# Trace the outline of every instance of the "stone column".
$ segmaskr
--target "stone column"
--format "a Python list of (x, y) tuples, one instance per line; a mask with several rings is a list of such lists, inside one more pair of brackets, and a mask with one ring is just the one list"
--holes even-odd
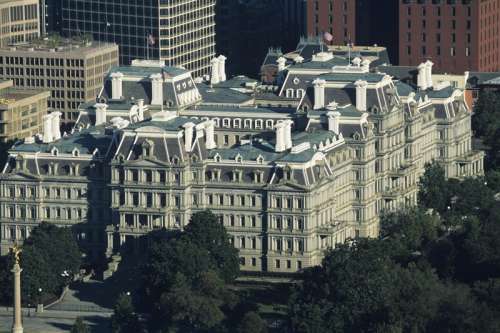
[(12, 333), (23, 333), (22, 319), (21, 308), (21, 284), (20, 277), (22, 270), (17, 262), (15, 263), (11, 271), (14, 276), (14, 316), (13, 320)]

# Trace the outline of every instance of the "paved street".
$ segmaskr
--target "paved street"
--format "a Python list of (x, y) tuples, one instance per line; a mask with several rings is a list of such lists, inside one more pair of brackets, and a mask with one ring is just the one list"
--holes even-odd
[[(24, 316), (23, 319), (24, 333), (54, 333), (69, 332), (75, 320), (74, 318), (69, 318), (68, 314), (48, 311), (44, 314), (50, 317), (32, 317)], [(91, 333), (105, 333), (109, 332), (109, 318), (100, 317), (93, 315), (81, 315), (84, 320), (91, 328)], [(0, 315), (0, 333), (10, 332), (12, 324), (12, 315), (2, 312)]]
[[(52, 333), (69, 332), (74, 322), (77, 317), (82, 317), (91, 328), (91, 333), (105, 333), (109, 332), (109, 318), (112, 313), (111, 307), (113, 299), (106, 290), (110, 287), (99, 281), (90, 281), (86, 283), (76, 283), (71, 286), (61, 302), (47, 309), (42, 313), (36, 314), (34, 309), (23, 309), (23, 324), (25, 333)], [(10, 332), (12, 321), (12, 309), (0, 308), (0, 333)]]
[(112, 311), (113, 302), (114, 298), (110, 295), (109, 286), (102, 282), (92, 280), (85, 283), (75, 283), (71, 285), (63, 300), (59, 303), (51, 307), (50, 310), (93, 312), (111, 313)]

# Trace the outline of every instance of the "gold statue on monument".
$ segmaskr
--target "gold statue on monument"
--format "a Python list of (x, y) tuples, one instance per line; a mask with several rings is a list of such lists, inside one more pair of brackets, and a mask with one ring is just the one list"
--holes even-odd
[(12, 252), (14, 256), (15, 262), (15, 264), (19, 264), (20, 262), (20, 254), (22, 251), (20, 246), (19, 246), (16, 242), (12, 248)]

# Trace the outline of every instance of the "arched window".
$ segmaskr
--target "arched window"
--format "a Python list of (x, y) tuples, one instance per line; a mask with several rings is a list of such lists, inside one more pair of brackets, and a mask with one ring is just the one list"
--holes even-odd
[(228, 118), (224, 118), (223, 121), (223, 127), (229, 128), (230, 126), (230, 119)]
[(293, 98), (294, 94), (294, 90), (292, 89), (287, 89), (286, 92), (286, 97), (289, 98)]
[(251, 128), (252, 126), (252, 120), (250, 119), (245, 119), (244, 122), (244, 128)]
[(218, 118), (213, 118), (213, 119), (215, 126), (216, 127), (220, 127), (220, 119)]
[(233, 122), (233, 128), (240, 128), (241, 126), (241, 119), (237, 118), (239, 119), (234, 119)]
[(259, 119), (255, 120), (255, 128), (258, 129), (262, 129), (263, 124), (263, 120)]
[(273, 121), (271, 118), (270, 120), (266, 120), (266, 128), (268, 129), (272, 129), (274, 124), (273, 125)]

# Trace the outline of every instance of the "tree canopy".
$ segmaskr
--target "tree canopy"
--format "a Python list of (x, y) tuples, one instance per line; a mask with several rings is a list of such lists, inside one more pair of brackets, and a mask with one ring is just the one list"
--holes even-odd
[[(22, 248), (20, 264), (23, 270), (21, 277), (22, 298), (23, 302), (34, 304), (59, 294), (64, 286), (69, 283), (73, 274), (78, 272), (81, 262), (81, 255), (75, 238), (70, 228), (61, 228), (48, 223), (42, 223), (33, 229), (29, 238), (25, 240)], [(10, 303), (12, 299), (12, 275), (10, 272), (12, 265), (12, 258), (6, 258), (2, 259), (5, 265), (0, 273), (0, 280), (5, 281), (0, 286), (2, 290), (0, 293), (3, 297), (4, 301)]]
[[(154, 232), (147, 236), (147, 247), (140, 271), (140, 299), (147, 300), (140, 305), (142, 310), (150, 314), (149, 329), (153, 331), (178, 332), (229, 332), (241, 322), (245, 314), (254, 310), (228, 288), (228, 283), (232, 283), (239, 274), (238, 252), (229, 241), (229, 235), (223, 226), (209, 210), (194, 214), (183, 232), (162, 230)], [(260, 317), (255, 313), (248, 316), (246, 320), (259, 323)]]
[(287, 330), (291, 332), (489, 332), (500, 332), (500, 309), (497, 304), (500, 299), (500, 222), (498, 210), (499, 203), (493, 199), (495, 192), (484, 179), (446, 180), (438, 164), (428, 166), (419, 197), (421, 207), (389, 213), (381, 217), (381, 237), (376, 239), (358, 239), (328, 251), (321, 266), (308, 269), (304, 272), (304, 281), (297, 286), (290, 297), (288, 309), (289, 319)]

